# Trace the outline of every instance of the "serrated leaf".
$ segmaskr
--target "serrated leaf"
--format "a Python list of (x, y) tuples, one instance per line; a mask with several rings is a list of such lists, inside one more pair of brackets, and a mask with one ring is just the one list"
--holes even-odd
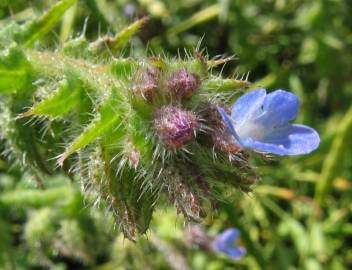
[[(0, 115), (0, 120), (2, 127), (0, 131), (2, 139), (6, 139), (6, 145), (11, 151), (13, 159), (20, 163), (22, 167), (28, 169), (34, 175), (38, 185), (42, 186), (41, 180), (44, 172), (46, 174), (50, 174), (51, 172), (48, 168), (38, 150), (38, 145), (35, 139), (35, 130), (32, 128), (25, 125), (24, 119), (19, 119), (15, 120), (12, 111), (14, 111), (17, 104), (13, 104), (12, 99), (7, 99), (1, 102), (0, 106), (3, 110)], [(11, 106), (12, 112), (10, 109), (6, 106)]]
[(45, 115), (51, 117), (59, 117), (63, 116), (79, 105), (82, 99), (81, 94), (82, 96), (83, 91), (80, 80), (72, 73), (68, 73), (65, 78), (60, 84), (58, 88), (52, 95), (35, 105), (28, 111), (23, 114), (25, 117), (33, 115)]
[[(61, 165), (65, 159), (72, 154), (78, 150), (86, 146), (94, 141), (99, 137), (107, 133), (112, 130), (120, 128), (124, 115), (121, 109), (123, 102), (116, 95), (112, 95), (109, 99), (106, 100), (99, 110), (97, 115), (87, 127), (70, 145), (65, 151), (57, 162)], [(118, 92), (119, 90), (114, 91)]]

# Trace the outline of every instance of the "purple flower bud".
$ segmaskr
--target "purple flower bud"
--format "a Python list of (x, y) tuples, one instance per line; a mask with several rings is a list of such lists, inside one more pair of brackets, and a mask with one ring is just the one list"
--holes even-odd
[(177, 107), (169, 106), (164, 106), (156, 111), (154, 121), (154, 128), (158, 137), (163, 143), (167, 147), (175, 149), (179, 149), (186, 144), (192, 140), (195, 136), (195, 132), (198, 125), (196, 115), (192, 112), (181, 109)]
[(187, 72), (186, 69), (181, 69), (174, 71), (171, 75), (167, 84), (167, 89), (171, 92), (173, 96), (181, 98), (189, 98), (194, 95), (194, 94), (198, 89), (200, 86), (201, 82), (200, 77), (196, 74)]
[(153, 101), (154, 97), (159, 86), (160, 71), (157, 68), (153, 67), (148, 67), (148, 68), (141, 70), (137, 71), (137, 72), (134, 79), (134, 83), (132, 89), (133, 93), (138, 96), (142, 96), (144, 98), (148, 101)]

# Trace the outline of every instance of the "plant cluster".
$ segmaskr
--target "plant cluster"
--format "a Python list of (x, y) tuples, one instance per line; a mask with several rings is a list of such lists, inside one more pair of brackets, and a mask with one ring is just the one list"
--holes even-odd
[(248, 192), (256, 181), (256, 174), (248, 163), (249, 153), (238, 147), (234, 142), (216, 109), (219, 104), (225, 104), (238, 91), (250, 85), (246, 80), (225, 79), (213, 74), (212, 68), (227, 61), (222, 59), (210, 59), (200, 51), (189, 52), (185, 58), (150, 57), (146, 58), (118, 57), (119, 53), (129, 40), (146, 22), (146, 17), (138, 20), (114, 36), (102, 37), (90, 43), (83, 34), (76, 38), (68, 41), (55, 51), (40, 49), (39, 41), (57, 22), (68, 8), (75, 4), (75, 0), (63, 0), (55, 5), (45, 14), (22, 25), (14, 23), (2, 29), (0, 37), (2, 75), (0, 79), (1, 93), (1, 136), (6, 146), (4, 152), (10, 159), (20, 162), (22, 167), (31, 171), (40, 186), (44, 187), (44, 176), (53, 174), (60, 168), (72, 176), (79, 176), (84, 194), (95, 195), (97, 203), (101, 202), (115, 214), (118, 226), (128, 239), (134, 239), (137, 232), (143, 233), (147, 230), (155, 207), (159, 197), (169, 201), (190, 221), (200, 221), (214, 205), (223, 185), (235, 187)]

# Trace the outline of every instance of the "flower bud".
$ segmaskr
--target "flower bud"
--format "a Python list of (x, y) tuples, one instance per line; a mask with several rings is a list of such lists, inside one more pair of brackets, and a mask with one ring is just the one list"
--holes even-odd
[(179, 149), (186, 144), (192, 140), (195, 136), (195, 132), (198, 125), (196, 115), (192, 112), (183, 110), (177, 107), (169, 106), (164, 106), (156, 111), (155, 116), (154, 123), (154, 128), (159, 139), (163, 142), (165, 146), (175, 149)]
[(234, 142), (234, 140), (231, 134), (229, 134), (227, 130), (214, 130), (212, 131), (211, 132), (211, 136), (214, 146), (219, 150), (226, 153), (233, 154), (239, 153), (242, 149), (238, 144)]
[[(211, 129), (209, 134), (214, 145), (216, 149), (226, 153), (233, 154), (239, 153), (242, 149), (238, 143), (234, 139), (231, 134), (227, 130), (226, 125), (225, 125), (215, 107), (210, 107), (207, 111), (205, 117), (209, 126)], [(226, 107), (223, 108), (227, 109)]]
[(144, 98), (148, 101), (153, 101), (154, 97), (159, 86), (159, 83), (160, 73), (158, 69), (154, 67), (148, 67), (148, 68), (138, 71), (134, 79), (134, 83), (132, 89), (133, 93), (138, 96), (142, 96)]
[(194, 95), (194, 94), (198, 89), (200, 86), (201, 82), (200, 77), (196, 74), (187, 72), (186, 69), (180, 69), (175, 71), (171, 74), (171, 75), (167, 84), (167, 87), (173, 96), (181, 98), (189, 98)]
[(210, 246), (211, 239), (208, 235), (204, 228), (199, 225), (193, 224), (188, 226), (184, 232), (185, 240), (186, 245), (191, 248), (201, 248), (205, 250), (211, 250), (211, 244)]
[(127, 142), (124, 147), (124, 152), (123, 150), (124, 157), (128, 160), (129, 166), (135, 169), (137, 168), (140, 162), (141, 156), (140, 152), (136, 148), (131, 142)]

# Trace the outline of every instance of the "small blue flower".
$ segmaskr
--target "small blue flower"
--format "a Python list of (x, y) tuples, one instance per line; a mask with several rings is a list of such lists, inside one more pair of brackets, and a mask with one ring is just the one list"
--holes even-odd
[(271, 153), (283, 156), (288, 155), (296, 155), (307, 154), (313, 151), (319, 146), (320, 140), (318, 133), (313, 129), (307, 126), (298, 124), (291, 124), (290, 121), (295, 119), (299, 109), (299, 100), (297, 96), (289, 92), (282, 90), (277, 90), (267, 94), (265, 89), (261, 88), (250, 91), (241, 97), (233, 104), (231, 117), (221, 108), (217, 108), (229, 131), (237, 142), (243, 148), (247, 148), (266, 153)]
[(237, 260), (244, 256), (246, 252), (245, 248), (241, 247), (235, 245), (235, 241), (239, 238), (240, 233), (238, 229), (232, 228), (231, 228), (226, 230), (220, 234), (216, 236), (212, 243), (212, 247), (214, 251), (221, 252), (234, 259)]

